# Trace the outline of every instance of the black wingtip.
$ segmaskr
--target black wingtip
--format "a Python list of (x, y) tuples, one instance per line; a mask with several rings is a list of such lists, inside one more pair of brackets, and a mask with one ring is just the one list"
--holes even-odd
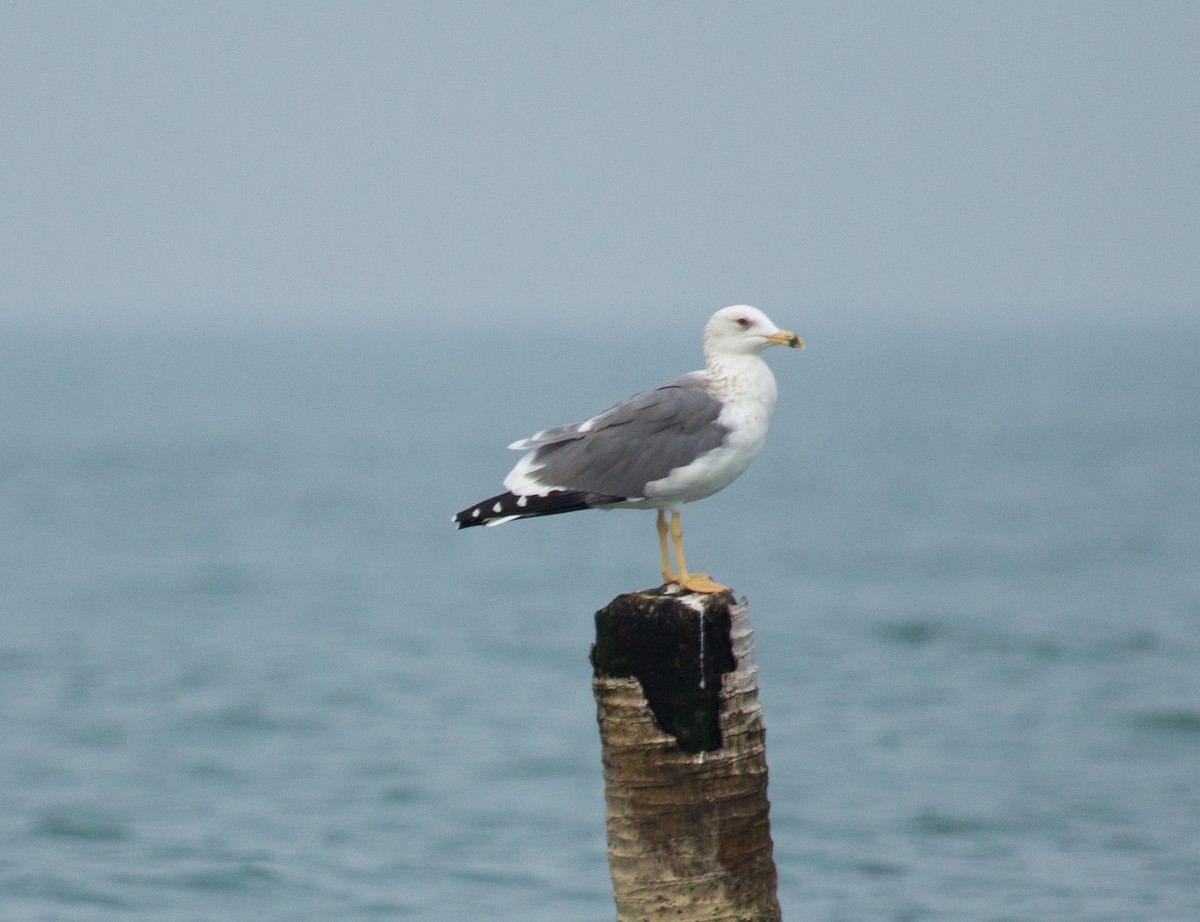
[(452, 521), (456, 530), (477, 526), (485, 525), (488, 521), (488, 517), (482, 513), (483, 508), (495, 500), (490, 500), (469, 509), (461, 511), (453, 516)]
[(452, 520), (457, 529), (493, 524), (520, 518), (528, 518), (572, 512), (621, 501), (621, 497), (613, 497), (578, 491), (552, 491), (544, 496), (518, 496), (510, 491), (492, 497), (456, 514)]

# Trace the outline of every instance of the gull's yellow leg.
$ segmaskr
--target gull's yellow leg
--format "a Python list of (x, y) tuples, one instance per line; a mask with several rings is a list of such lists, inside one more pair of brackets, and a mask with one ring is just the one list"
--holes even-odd
[(664, 582), (669, 583), (678, 582), (678, 577), (670, 568), (670, 563), (668, 551), (667, 538), (669, 528), (662, 509), (658, 510), (656, 525), (662, 562), (662, 571)]
[(682, 532), (679, 513), (675, 511), (672, 515), (670, 526), (670, 531), (673, 541), (676, 560), (679, 570), (678, 578), (670, 581), (676, 582), (684, 589), (693, 592), (709, 594), (723, 591), (729, 588), (714, 581), (704, 573), (691, 574), (687, 572), (682, 542)]

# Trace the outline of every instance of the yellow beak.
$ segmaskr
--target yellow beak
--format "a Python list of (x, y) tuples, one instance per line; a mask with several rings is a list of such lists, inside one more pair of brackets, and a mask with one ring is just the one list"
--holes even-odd
[(767, 338), (768, 343), (774, 345), (785, 345), (790, 347), (804, 349), (804, 344), (801, 338), (789, 331), (781, 330)]

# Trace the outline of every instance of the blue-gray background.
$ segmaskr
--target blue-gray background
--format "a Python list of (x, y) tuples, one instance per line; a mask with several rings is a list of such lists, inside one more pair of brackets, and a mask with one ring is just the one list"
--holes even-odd
[(455, 534), (448, 515), (494, 490), (513, 458), (501, 446), (697, 366), (699, 325), (719, 305), (749, 300), (809, 340), (806, 353), (772, 351), (782, 399), (764, 454), (740, 483), (685, 512), (690, 559), (750, 597), (761, 665), (780, 894), (788, 918), (1190, 920), (1200, 917), (1200, 426), (1196, 8), (1189, 4), (629, 5), (26, 4), (0, 5), (0, 255), (0, 917), (19, 919), (610, 919), (598, 751), (586, 659), (591, 613), (617, 592), (655, 582), (653, 518), (637, 513), (592, 513)]
[(572, 324), (582, 315), (680, 317), (682, 313), (735, 302), (851, 312), (867, 323), (886, 313), (1054, 312), (1083, 320), (1097, 312), (1191, 310), (1200, 289), (1200, 92), (1200, 7), (1191, 2), (1066, 3), (255, 3), (0, 3), (0, 254), (0, 301), (6, 314), (34, 322), (132, 318), (153, 325), (255, 318), (284, 322), (357, 318), (405, 323), (432, 316), (466, 323), (483, 315)]

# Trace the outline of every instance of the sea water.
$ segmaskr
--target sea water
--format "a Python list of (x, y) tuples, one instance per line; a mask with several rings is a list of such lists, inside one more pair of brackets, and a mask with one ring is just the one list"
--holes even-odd
[[(594, 611), (616, 594), (660, 581), (652, 514), (591, 512), (455, 533), (449, 516), (496, 491), (515, 456), (502, 446), (543, 427), (583, 418), (628, 394), (697, 367), (699, 344), (673, 330), (562, 326), (545, 336), (495, 323), (475, 329), (4, 332), (0, 339), (0, 918), (7, 920), (611, 920), (601, 770), (587, 655)], [(736, 485), (683, 511), (688, 561), (749, 598), (768, 741), (772, 830), (784, 918), (832, 920), (1200, 920), (1200, 332), (1187, 322), (1012, 329), (917, 322), (857, 327), (787, 318), (809, 349), (767, 353), (779, 379), (780, 401), (764, 453)]]

